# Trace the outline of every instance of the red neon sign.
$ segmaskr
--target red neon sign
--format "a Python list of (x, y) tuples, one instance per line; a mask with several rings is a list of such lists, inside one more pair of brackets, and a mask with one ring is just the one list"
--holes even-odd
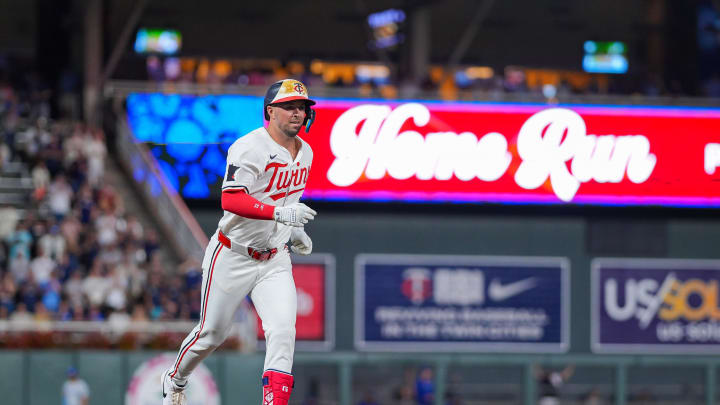
[(311, 133), (304, 136), (314, 149), (314, 161), (304, 196), (314, 199), (533, 203), (546, 204), (562, 203), (624, 205), (720, 206), (720, 109), (629, 107), (560, 106), (462, 103), (371, 102), (320, 100), (316, 107), (318, 118)]

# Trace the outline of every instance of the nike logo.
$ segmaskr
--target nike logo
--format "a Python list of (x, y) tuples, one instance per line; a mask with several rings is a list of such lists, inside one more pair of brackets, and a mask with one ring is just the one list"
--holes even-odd
[(533, 288), (538, 284), (534, 277), (529, 278), (503, 285), (497, 278), (492, 279), (488, 288), (488, 296), (494, 301), (502, 301), (517, 295), (523, 292)]
[(271, 153), (270, 158), (270, 160), (275, 159), (273, 158), (277, 157), (277, 154), (273, 155)]

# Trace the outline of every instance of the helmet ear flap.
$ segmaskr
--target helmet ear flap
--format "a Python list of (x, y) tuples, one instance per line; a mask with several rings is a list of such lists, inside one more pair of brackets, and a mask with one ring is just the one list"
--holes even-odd
[(316, 111), (311, 108), (309, 104), (306, 107), (305, 112), (306, 110), (306, 116), (304, 121), (303, 122), (303, 126), (305, 126), (305, 132), (308, 133), (314, 121), (316, 116)]

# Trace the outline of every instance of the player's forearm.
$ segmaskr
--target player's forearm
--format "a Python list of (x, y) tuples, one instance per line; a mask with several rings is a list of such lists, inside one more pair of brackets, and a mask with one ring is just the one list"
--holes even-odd
[(237, 191), (229, 192), (227, 191), (222, 193), (221, 201), (221, 205), (224, 210), (243, 217), (253, 219), (273, 220), (274, 218), (273, 213), (275, 208), (273, 205), (265, 204), (243, 191)]

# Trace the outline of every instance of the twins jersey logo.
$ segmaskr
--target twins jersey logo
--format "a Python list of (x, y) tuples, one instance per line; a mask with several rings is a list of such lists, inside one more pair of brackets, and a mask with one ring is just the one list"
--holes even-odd
[[(268, 163), (265, 169), (266, 172), (272, 170), (272, 175), (268, 185), (263, 191), (266, 192), (278, 191), (279, 192), (268, 196), (275, 201), (288, 195), (294, 194), (303, 191), (307, 182), (308, 175), (309, 171), (309, 167), (299, 167), (299, 161), (296, 168), (282, 170), (288, 167), (288, 163)], [(286, 190), (292, 187), (292, 190)]]

